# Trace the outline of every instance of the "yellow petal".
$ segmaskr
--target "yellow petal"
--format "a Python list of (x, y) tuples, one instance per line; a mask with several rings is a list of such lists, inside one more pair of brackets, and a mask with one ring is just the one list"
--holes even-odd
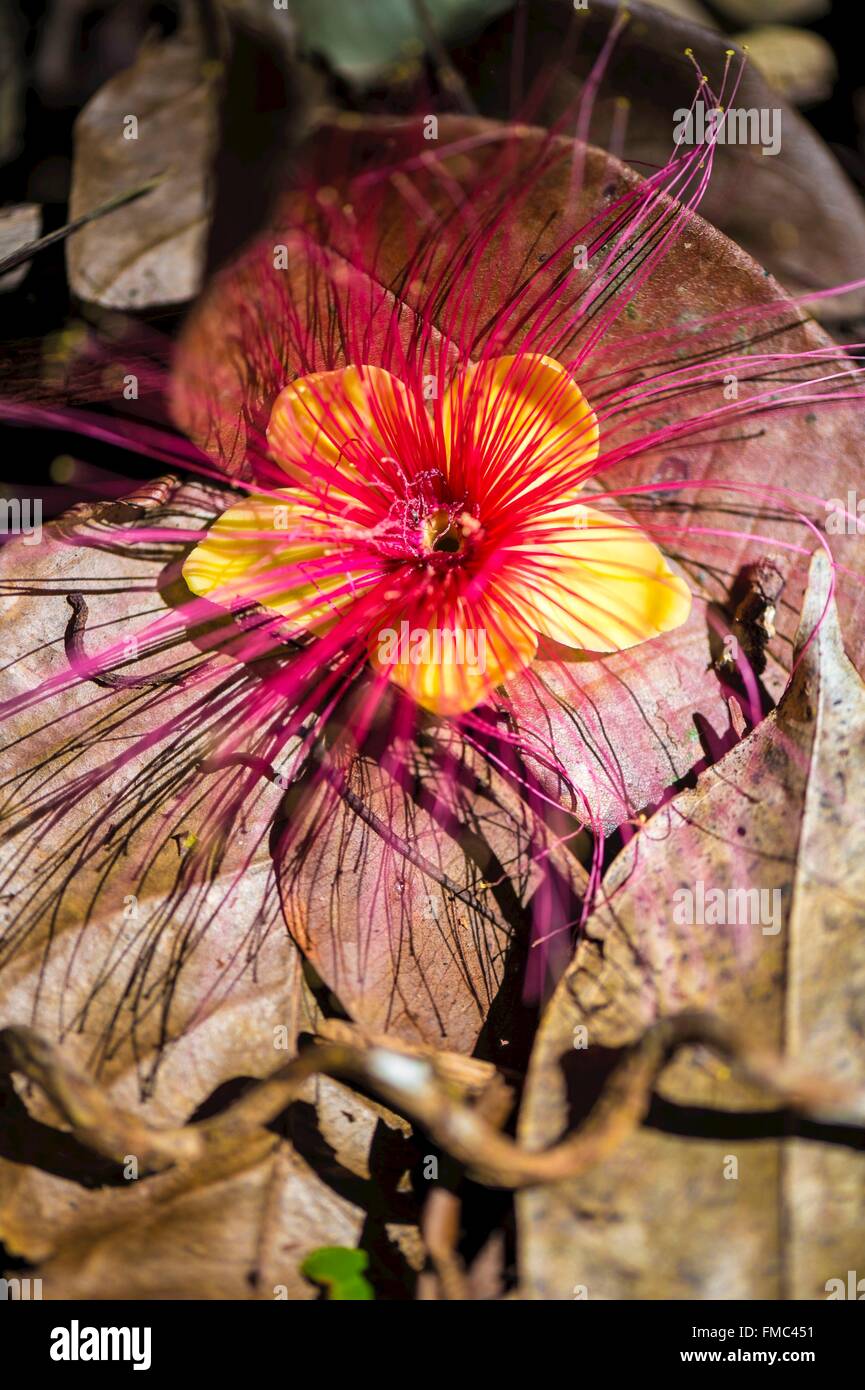
[[(386, 370), (369, 366), (352, 366), (342, 369), (311, 374), (297, 379), (282, 390), (273, 405), (267, 431), (269, 449), (281, 468), (317, 500), (352, 512), (363, 506), (377, 480), (370, 463), (389, 455), (389, 439), (410, 408), (409, 395), (403, 383)], [(391, 459), (391, 467), (400, 468), (396, 461)]]
[(409, 693), (417, 703), (441, 717), (456, 716), (479, 705), (493, 690), (529, 663), (536, 652), (537, 639), (524, 620), (491, 603), (480, 609), (461, 600), (424, 615), (423, 621), (404, 617), (378, 630), (371, 640), (369, 654), (372, 665)]
[(509, 572), (510, 585), (520, 593), (523, 614), (536, 631), (570, 647), (601, 652), (623, 650), (681, 625), (687, 619), (692, 600), (686, 583), (673, 573), (662, 553), (638, 527), (585, 505), (576, 507), (573, 527), (560, 524), (539, 528), (536, 541), (515, 547), (509, 554), (514, 566)]
[(183, 563), (182, 574), (192, 593), (228, 607), (240, 600), (254, 601), (297, 622), (304, 629), (323, 630), (337, 619), (342, 608), (354, 599), (369, 567), (361, 562), (353, 569), (345, 559), (345, 544), (339, 545), (332, 529), (317, 522), (293, 491), (279, 491), (267, 496), (254, 495), (224, 511)]
[(598, 456), (599, 430), (596, 417), (579, 387), (560, 363), (544, 355), (525, 354), (489, 359), (466, 369), (451, 385), (442, 405), (445, 445), (457, 465), (462, 448), (480, 449), (485, 458), (487, 483), (505, 503), (530, 494), (552, 478), (563, 475), (564, 495), (572, 494), (582, 486), (581, 471)]

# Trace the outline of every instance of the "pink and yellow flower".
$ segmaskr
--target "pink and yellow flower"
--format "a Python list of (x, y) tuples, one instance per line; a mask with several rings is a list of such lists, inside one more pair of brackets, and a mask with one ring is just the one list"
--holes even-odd
[[(305, 375), (282, 389), (273, 405), (266, 434), (271, 457), (285, 475), (286, 486), (256, 492), (224, 512), (183, 564), (184, 577), (194, 593), (226, 607), (253, 601), (284, 616), (291, 631), (363, 643), (369, 662), (431, 712), (445, 716), (468, 712), (533, 660), (542, 638), (579, 651), (620, 652), (679, 626), (689, 616), (690, 592), (652, 541), (632, 522), (584, 502), (581, 490), (599, 453), (599, 426), (592, 408), (566, 369), (548, 356), (524, 353), (484, 359), (456, 375), (440, 400), (426, 401), (383, 367), (355, 366)], [(410, 643), (387, 640), (399, 632), (410, 634)]]

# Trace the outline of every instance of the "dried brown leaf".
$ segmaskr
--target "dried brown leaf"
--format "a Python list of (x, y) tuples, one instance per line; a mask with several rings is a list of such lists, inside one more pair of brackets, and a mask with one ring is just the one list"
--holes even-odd
[[(48, 831), (26, 824), (2, 846), (0, 1022), (30, 1024), (62, 1048), (65, 1061), (97, 1075), (108, 1102), (153, 1125), (182, 1125), (204, 1106), (219, 1107), (244, 1081), (267, 1075), (296, 1049), (298, 1033), (315, 1030), (319, 1010), (302, 981), (301, 962), (281, 919), (266, 836), (282, 795), (266, 781), (249, 801), (221, 860), (190, 882), (188, 855), (209, 816), (218, 781), (201, 773), (199, 795), (169, 819), (170, 790), (161, 777), (202, 756), (194, 730), (178, 731), (168, 754), (158, 748), (115, 772)], [(249, 1297), (254, 1206), (269, 1192), (271, 1158), (239, 1154), (237, 1177), (202, 1169), (179, 1188), (156, 1179), (125, 1183), (114, 1169), (53, 1128), (58, 1114), (37, 1090), (20, 1096), (5, 1082), (0, 1097), (0, 1239), (12, 1253), (47, 1265), (45, 1297), (106, 1297), (113, 1284), (122, 1296)], [(134, 548), (123, 542), (123, 526), (148, 515), (165, 529), (199, 527), (219, 512), (227, 497), (221, 489), (169, 479), (141, 489), (130, 502), (83, 506), (44, 529), (38, 547), (12, 540), (0, 556), (4, 643), (3, 695), (24, 697), (69, 668), (62, 637), (70, 614), (66, 593), (83, 589), (89, 606), (88, 651), (137, 634), (161, 611), (169, 613), (182, 547), (170, 543)], [(277, 1226), (279, 1279), (300, 1296), (315, 1293), (297, 1276), (296, 1265), (316, 1245), (353, 1242), (370, 1213), (396, 1214), (395, 1238), (418, 1263), (414, 1216), (395, 1186), (409, 1161), (406, 1126), (327, 1077), (311, 1081), (287, 1118), (284, 1193)], [(154, 721), (182, 713), (191, 695), (170, 688), (121, 691), (81, 681), (22, 711), (4, 723), (4, 812), (23, 812), (152, 730)], [(122, 668), (150, 673), (199, 654), (193, 641)], [(238, 1215), (231, 1237), (246, 1254), (223, 1262), (217, 1218), (236, 1200)], [(123, 796), (113, 834), (101, 816), (107, 797)], [(215, 669), (229, 679), (237, 664), (220, 654)], [(202, 1231), (190, 1254), (186, 1234), (197, 1219)], [(139, 1258), (138, 1242), (152, 1243), (153, 1259)]]
[[(833, 602), (817, 629), (830, 592), (827, 558), (817, 551), (799, 635), (800, 663), (779, 708), (690, 790), (655, 815), (612, 866), (604, 886), (607, 903), (598, 910), (545, 1016), (532, 1060), (522, 1118), (522, 1139), (533, 1147), (548, 1143), (580, 1112), (604, 1068), (604, 1051), (634, 1040), (651, 1022), (689, 1007), (708, 1008), (746, 1032), (752, 1047), (785, 1050), (838, 1081), (863, 1085), (865, 963), (862, 905), (865, 895), (861, 770), (865, 744), (865, 690), (843, 649)], [(825, 1282), (855, 1266), (865, 1231), (865, 1169), (860, 1140), (840, 1127), (828, 1137), (767, 1115), (756, 1092), (693, 1049), (667, 1069), (649, 1126), (628, 1140), (601, 1172), (520, 1197), (524, 1284), (535, 1298), (571, 1298), (579, 1285), (595, 1298), (814, 1298), (824, 1296)], [(698, 894), (697, 883), (723, 891), (778, 890), (783, 914), (776, 932), (767, 897), (754, 926), (678, 925), (674, 913), (679, 889)]]
[(218, 65), (209, 58), (190, 14), (178, 33), (161, 42), (146, 42), (133, 66), (110, 80), (88, 103), (76, 120), (70, 219), (80, 216), (124, 190), (137, 187), (160, 175), (159, 184), (138, 203), (118, 209), (70, 236), (67, 251), (70, 287), (81, 300), (120, 310), (186, 302), (198, 291), (204, 266), (210, 202), (208, 174), (216, 134)]
[(321, 821), (318, 801), (296, 802), (290, 795), (283, 812), (291, 825), (291, 849), (277, 853), (283, 909), (291, 934), (315, 969), (357, 1021), (369, 1030), (465, 1054), (480, 1046), (482, 1056), (506, 1060), (526, 1021), (520, 1004), (531, 924), (531, 901), (535, 893), (553, 892), (562, 907), (564, 921), (584, 890), (586, 873), (565, 846), (557, 847), (553, 832), (540, 829), (536, 816), (495, 768), (454, 734), (417, 747), (408, 766), (395, 772), (368, 759), (355, 759), (346, 778), (350, 800), (336, 801), (331, 786), (324, 789), (332, 808)]

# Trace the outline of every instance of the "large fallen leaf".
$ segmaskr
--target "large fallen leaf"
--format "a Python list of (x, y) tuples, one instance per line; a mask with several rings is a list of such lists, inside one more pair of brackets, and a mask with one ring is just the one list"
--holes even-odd
[[(533, 1054), (521, 1120), (522, 1138), (533, 1147), (547, 1145), (580, 1114), (605, 1067), (605, 1051), (636, 1039), (650, 1022), (689, 1007), (708, 1009), (745, 1030), (753, 1046), (787, 1050), (827, 1077), (861, 1085), (865, 1079), (865, 936), (861, 770), (865, 753), (865, 689), (843, 650), (824, 553), (816, 552), (799, 637), (800, 662), (784, 699), (762, 725), (685, 793), (654, 816), (614, 863), (604, 883), (605, 905), (598, 910), (544, 1017)], [(571, 1299), (577, 1286), (590, 1298), (824, 1298), (827, 1281), (856, 1266), (865, 1236), (865, 1156), (858, 1141), (841, 1128), (822, 1138), (760, 1109), (758, 1096), (693, 1048), (665, 1072), (647, 1127), (629, 1139), (604, 1167), (573, 1182), (530, 1191), (519, 1198), (523, 1281), (531, 1297)], [(681, 923), (687, 905), (715, 888), (725, 895), (725, 916), (740, 925), (699, 924)], [(759, 910), (734, 908), (729, 893), (764, 891)]]
[[(90, 605), (89, 649), (124, 642), (137, 677), (202, 657), (193, 641), (138, 661), (136, 643), (142, 630), (169, 607), (182, 549), (177, 543), (151, 547), (124, 546), (121, 524), (157, 513), (168, 537), (174, 528), (200, 527), (220, 509), (217, 489), (166, 481), (137, 495), (141, 510), (124, 502), (97, 510), (98, 521), (74, 512), (43, 531), (41, 545), (9, 544), (2, 555), (3, 624), (11, 635), (4, 652), (3, 696), (23, 701), (4, 721), (4, 800), (2, 984), (6, 1021), (26, 1021), (68, 1042), (73, 1059), (85, 1067), (123, 1065), (146, 1093), (157, 1065), (173, 1070), (172, 1045), (193, 1018), (199, 1025), (233, 988), (256, 993), (251, 979), (258, 948), (271, 956), (272, 983), (292, 994), (293, 954), (267, 903), (267, 828), (279, 802), (276, 790), (265, 785), (247, 807), (247, 822), (202, 873), (188, 856), (207, 825), (208, 778), (183, 805), (172, 805), (172, 779), (198, 764), (207, 741), (207, 724), (196, 720), (194, 696), (171, 687), (107, 690), (87, 681), (72, 681), (39, 698), (40, 686), (69, 674), (63, 636), (71, 613), (66, 594), (83, 590)], [(170, 746), (141, 747), (133, 759), (112, 769), (112, 760), (163, 722), (171, 729)], [(222, 653), (212, 656), (212, 679), (234, 681), (238, 665)], [(193, 1057), (178, 1057), (176, 1078), (189, 1105)], [(233, 909), (238, 930), (227, 939), (216, 918)], [(173, 1083), (164, 1077), (160, 1100), (170, 1114)], [(187, 990), (185, 970), (197, 975), (200, 964), (205, 972)], [(106, 766), (109, 775), (92, 784), (87, 779)], [(108, 806), (116, 810), (116, 821), (105, 823)], [(246, 1069), (239, 1053), (230, 1065)], [(209, 1087), (227, 1078), (208, 1076)]]
[(199, 289), (204, 265), (209, 213), (208, 175), (216, 134), (217, 110), (215, 95), (220, 65), (211, 62), (189, 9), (184, 24), (172, 38), (145, 44), (133, 67), (112, 78), (85, 107), (76, 120), (70, 219), (85, 214), (122, 191), (134, 189), (161, 175), (156, 187), (133, 205), (120, 208), (72, 235), (67, 244), (67, 263), (71, 290), (83, 300), (119, 310), (185, 302)]
[[(660, 641), (646, 644), (632, 651), (586, 661), (541, 660), (511, 684), (510, 694), (523, 729), (531, 730), (529, 762), (547, 793), (562, 801), (573, 814), (587, 816), (590, 807), (595, 826), (606, 834), (655, 807), (672, 788), (691, 781), (738, 739), (737, 717), (725, 702), (723, 687), (710, 669), (710, 643), (704, 610), (695, 606), (686, 624)], [(784, 686), (779, 666), (773, 661), (764, 683), (775, 692)], [(574, 796), (573, 786), (582, 792), (584, 800)]]
[(563, 930), (574, 921), (587, 876), (578, 863), (541, 824), (496, 768), (455, 737), (432, 747), (420, 747), (399, 771), (377, 766), (371, 759), (355, 759), (346, 780), (351, 802), (338, 801), (319, 819), (320, 801), (286, 801), (291, 843), (276, 852), (286, 922), (305, 955), (355, 1019), (371, 1031), (437, 1047), (510, 1062), (526, 1023), (521, 1003), (525, 985), (526, 955), (534, 926)]
[[(288, 1143), (266, 1134), (230, 1163), (226, 1159), (91, 1193), (78, 1191), (74, 1222), (55, 1230), (53, 1253), (34, 1268), (33, 1277), (42, 1278), (42, 1296), (47, 1299), (311, 1299), (319, 1296), (315, 1285), (301, 1274), (302, 1261), (325, 1241), (354, 1247), (363, 1238), (374, 1259), (373, 1279), (392, 1278), (402, 1263), (397, 1245), (391, 1245), (383, 1226), (379, 1238), (376, 1218), (319, 1180)], [(410, 1287), (411, 1268), (403, 1266), (404, 1287)]]
[[(145, 517), (167, 530), (198, 528), (222, 509), (223, 491), (167, 479), (120, 503), (81, 507), (45, 529), (39, 547), (11, 541), (0, 556), (4, 626), (3, 695), (24, 703), (4, 724), (3, 810), (8, 823), (25, 820), (3, 845), (0, 950), (0, 1024), (27, 1023), (63, 1046), (64, 1059), (97, 1076), (110, 1101), (160, 1125), (184, 1123), (204, 1106), (216, 1109), (248, 1079), (268, 1075), (295, 1051), (299, 1032), (315, 1031), (319, 1017), (281, 918), (267, 839), (282, 793), (266, 782), (248, 799), (224, 854), (209, 859), (204, 874), (190, 874), (191, 857), (212, 816), (220, 781), (200, 772), (196, 795), (175, 806), (171, 783), (182, 768), (200, 762), (208, 725), (196, 716), (190, 694), (172, 689), (105, 690), (83, 680), (35, 702), (37, 688), (69, 670), (63, 637), (70, 613), (66, 593), (84, 590), (90, 607), (89, 650), (127, 639), (137, 675), (201, 656), (193, 641), (162, 655), (135, 658), (134, 639), (159, 611), (169, 613), (182, 548), (175, 543), (134, 547), (124, 543), (122, 527)], [(11, 1253), (47, 1265), (45, 1297), (105, 1297), (122, 1284), (128, 1295), (161, 1296), (185, 1286), (186, 1296), (255, 1297), (249, 1261), (257, 1227), (249, 1213), (271, 1192), (270, 1160), (240, 1154), (229, 1198), (219, 1185), (230, 1176), (204, 1170), (185, 1186), (148, 1178), (132, 1184), (56, 1130), (54, 1109), (35, 1092), (23, 1104), (6, 1082), (0, 1092), (0, 1239)], [(410, 1160), (403, 1125), (336, 1083), (321, 1078), (309, 1084), (286, 1118), (286, 1148), (277, 1192), (280, 1276), (299, 1297), (316, 1292), (296, 1275), (301, 1258), (319, 1245), (352, 1243), (361, 1233), (399, 1266), (414, 1215), (395, 1185)], [(167, 750), (158, 744), (86, 791), (52, 824), (25, 821), (32, 810), (187, 708)], [(223, 1262), (214, 1245), (226, 1205), (237, 1208), (231, 1240), (247, 1254)], [(153, 1246), (153, 1259), (135, 1257), (136, 1284), (119, 1273), (139, 1241)], [(213, 677), (232, 683), (240, 669), (227, 655), (213, 656)], [(186, 1232), (201, 1223), (193, 1246), (171, 1230)], [(106, 825), (105, 807), (117, 806), (117, 822)], [(396, 1219), (394, 1250), (384, 1224)]]

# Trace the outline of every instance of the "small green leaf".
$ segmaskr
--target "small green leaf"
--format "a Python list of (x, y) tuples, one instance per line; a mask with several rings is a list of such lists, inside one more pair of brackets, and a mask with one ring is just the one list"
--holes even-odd
[(365, 1251), (344, 1247), (322, 1247), (310, 1253), (301, 1266), (301, 1273), (313, 1282), (326, 1288), (328, 1300), (370, 1301), (374, 1299), (374, 1290), (363, 1274), (368, 1266), (368, 1256)]

